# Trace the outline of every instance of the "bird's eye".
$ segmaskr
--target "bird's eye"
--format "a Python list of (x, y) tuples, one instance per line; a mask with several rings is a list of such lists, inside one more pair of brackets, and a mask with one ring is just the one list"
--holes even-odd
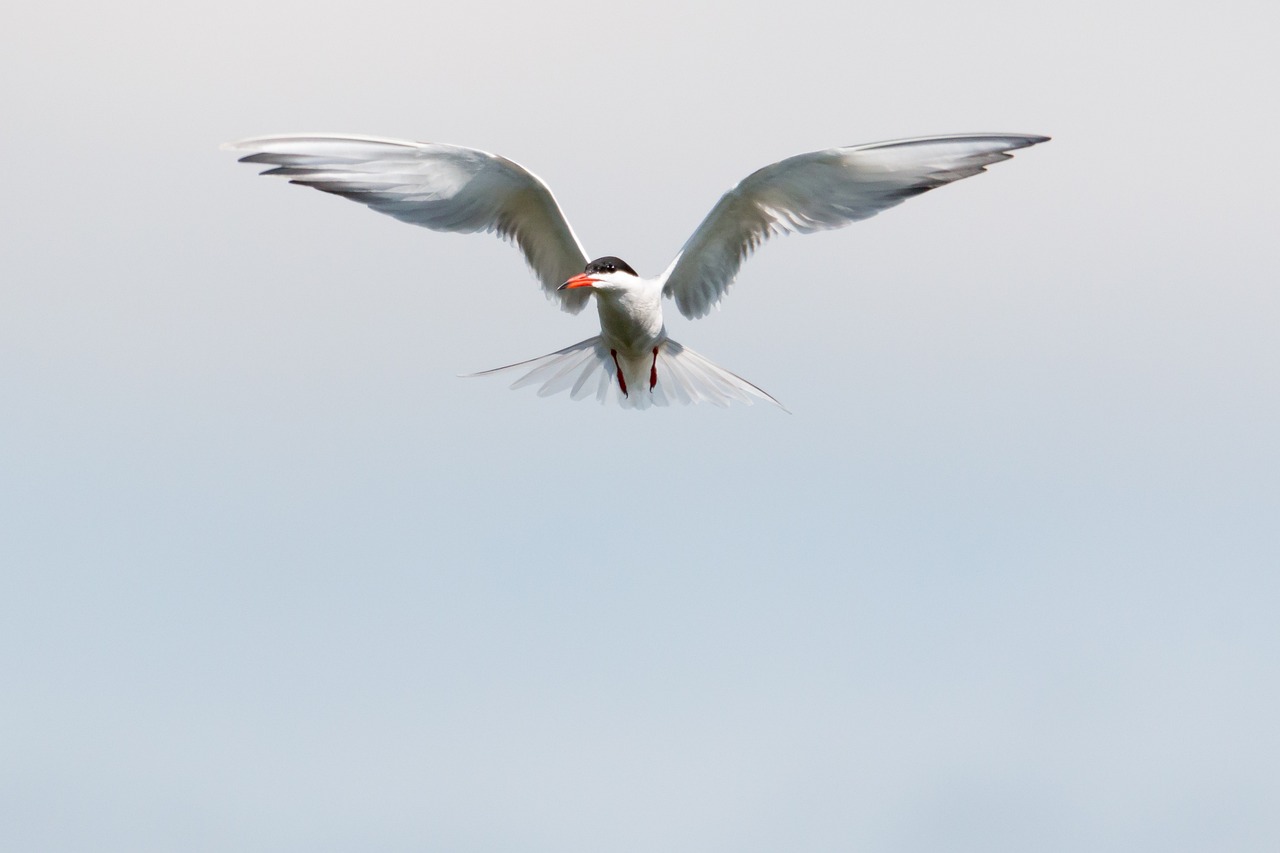
[(612, 272), (616, 271), (616, 265), (610, 263), (605, 266), (607, 272)]

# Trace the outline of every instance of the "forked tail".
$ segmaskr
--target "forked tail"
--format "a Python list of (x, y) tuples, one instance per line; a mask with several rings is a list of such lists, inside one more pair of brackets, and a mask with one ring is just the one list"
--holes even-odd
[(670, 339), (660, 342), (651, 356), (627, 360), (606, 346), (599, 335), (547, 355), (470, 375), (483, 376), (508, 371), (525, 370), (509, 387), (515, 389), (537, 384), (539, 397), (567, 391), (574, 400), (593, 396), (603, 404), (612, 395), (623, 408), (644, 409), (651, 405), (662, 406), (705, 402), (724, 407), (735, 401), (750, 405), (757, 399), (765, 400), (785, 409), (774, 397), (746, 380), (714, 364), (697, 353)]

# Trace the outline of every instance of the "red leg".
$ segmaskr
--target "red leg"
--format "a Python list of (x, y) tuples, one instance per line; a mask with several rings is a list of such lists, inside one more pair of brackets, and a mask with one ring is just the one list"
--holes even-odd
[(619, 363), (618, 362), (616, 349), (611, 349), (611, 353), (616, 369), (616, 374), (620, 389), (625, 396), (629, 396), (624, 376)]

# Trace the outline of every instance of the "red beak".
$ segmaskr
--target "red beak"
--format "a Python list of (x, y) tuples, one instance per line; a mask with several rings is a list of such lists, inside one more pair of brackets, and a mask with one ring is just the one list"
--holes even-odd
[(571, 278), (559, 287), (558, 290), (572, 289), (586, 287), (591, 287), (595, 284), (597, 280), (592, 278), (586, 273), (582, 273)]

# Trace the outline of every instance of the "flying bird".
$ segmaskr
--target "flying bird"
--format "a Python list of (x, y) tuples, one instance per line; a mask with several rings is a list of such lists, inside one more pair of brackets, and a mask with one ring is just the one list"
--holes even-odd
[(616, 255), (590, 259), (544, 181), (518, 164), (498, 155), (459, 146), (357, 136), (321, 135), (273, 136), (248, 139), (223, 146), (246, 155), (240, 161), (271, 166), (261, 173), (351, 199), (408, 223), (442, 232), (493, 232), (518, 247), (548, 296), (565, 311), (577, 314), (594, 295), (602, 333), (551, 354), (474, 375), (523, 370), (511, 387), (538, 385), (541, 396), (568, 390), (572, 398), (616, 399), (623, 407), (640, 409), (673, 403), (778, 401), (760, 388), (669, 338), (662, 317), (663, 297), (671, 298), (682, 315), (700, 319), (721, 301), (745, 259), (770, 236), (835, 229), (872, 216), (918, 194), (984, 171), (987, 166), (1012, 157), (1009, 152), (1047, 141), (1047, 136), (1015, 134), (960, 134), (832, 148), (790, 157), (753, 172), (722, 196), (663, 273), (646, 279)]

